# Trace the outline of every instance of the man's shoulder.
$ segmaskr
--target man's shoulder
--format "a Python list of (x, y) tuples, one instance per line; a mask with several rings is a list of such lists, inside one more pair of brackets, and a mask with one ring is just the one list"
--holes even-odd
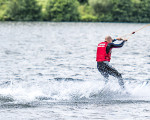
[(111, 46), (115, 44), (112, 42), (113, 43), (108, 43), (107, 47), (108, 46)]

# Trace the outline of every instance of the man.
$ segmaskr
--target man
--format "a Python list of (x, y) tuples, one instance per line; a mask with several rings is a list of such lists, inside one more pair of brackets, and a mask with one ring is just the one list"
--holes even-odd
[[(108, 82), (108, 78), (110, 74), (111, 75), (117, 78), (120, 86), (124, 89), (125, 88), (124, 85), (123, 79), (121, 74), (114, 68), (110, 65), (109, 64), (109, 63), (111, 59), (111, 52), (112, 48), (119, 48), (123, 46), (126, 40), (122, 39), (123, 38), (119, 38), (112, 40), (113, 39), (109, 36), (106, 36), (105, 39), (105, 41), (98, 44), (97, 51), (96, 62), (97, 60), (97, 67), (99, 71), (106, 79), (106, 83)], [(121, 40), (123, 41), (119, 44), (112, 43), (117, 40)]]

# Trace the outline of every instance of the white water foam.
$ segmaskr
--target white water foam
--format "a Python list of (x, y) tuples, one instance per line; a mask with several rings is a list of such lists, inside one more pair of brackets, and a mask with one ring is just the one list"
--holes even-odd
[(132, 97), (132, 99), (141, 100), (149, 101), (150, 99), (150, 85), (149, 87), (150, 84), (146, 81), (144, 82), (139, 83), (141, 82), (138, 83), (137, 82), (135, 83), (127, 83), (126, 87), (127, 85), (127, 89), (130, 93)]
[(64, 80), (60, 81), (53, 80), (49, 81), (45, 81), (43, 82), (41, 81), (37, 83), (31, 82), (23, 82), (13, 83), (7, 86), (3, 87), (1, 85), (0, 90), (1, 96), (11, 98), (16, 101), (24, 102), (23, 101), (29, 102), (39, 100), (61, 101), (67, 100), (81, 100), (83, 99), (88, 100), (92, 99), (101, 100), (116, 100), (120, 99), (125, 100), (131, 99), (136, 100), (150, 100), (150, 96), (149, 91), (150, 93), (150, 87), (145, 83), (141, 84), (131, 83), (126, 82), (126, 90), (124, 91), (121, 90), (120, 87), (116, 81), (114, 80), (110, 82), (106, 85), (103, 81), (91, 80), (93, 81), (66, 81)]

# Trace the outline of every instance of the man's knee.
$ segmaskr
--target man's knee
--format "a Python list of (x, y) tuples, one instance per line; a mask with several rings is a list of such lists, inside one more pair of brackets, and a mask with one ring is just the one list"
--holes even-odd
[(122, 78), (121, 72), (120, 74), (118, 71), (114, 72), (112, 75), (115, 77), (120, 78), (118, 79)]
[(105, 73), (100, 73), (105, 77), (103, 78), (108, 79), (109, 76), (107, 72), (103, 72)]
[(117, 77), (119, 78), (123, 78), (122, 77), (121, 73), (117, 73)]

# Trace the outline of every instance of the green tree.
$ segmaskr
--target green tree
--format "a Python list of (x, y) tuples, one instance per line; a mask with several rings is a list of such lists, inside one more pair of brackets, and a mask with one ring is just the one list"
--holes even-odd
[(113, 7), (112, 11), (113, 21), (120, 22), (131, 22), (132, 20), (131, 21), (132, 13), (133, 5), (131, 0), (113, 0)]
[(0, 0), (0, 20), (4, 20), (4, 16), (7, 6), (7, 5), (9, 2), (9, 0)]
[(41, 19), (41, 6), (38, 5), (36, 0), (12, 0), (8, 5), (7, 10), (5, 16), (6, 16), (6, 20), (22, 21), (36, 21)]
[(90, 7), (91, 5), (94, 10), (96, 15), (98, 16), (100, 22), (101, 21), (112, 21), (112, 13), (111, 15), (112, 11), (112, 7), (113, 9), (112, 3), (113, 5), (112, 0), (89, 0)]
[(78, 0), (81, 4), (84, 3), (88, 3), (88, 0)]
[(141, 0), (140, 4), (138, 4), (139, 8), (138, 10), (137, 8), (138, 13), (137, 11), (138, 21), (136, 22), (150, 22), (150, 0)]
[(79, 9), (80, 15), (81, 16), (80, 21), (87, 22), (94, 22), (98, 20), (97, 16), (95, 15), (93, 10), (92, 7), (87, 4), (83, 4), (85, 5), (80, 5)]
[(78, 21), (80, 19), (80, 15), (78, 9), (79, 4), (77, 0), (49, 0), (46, 8), (47, 14), (47, 20), (54, 21)]

